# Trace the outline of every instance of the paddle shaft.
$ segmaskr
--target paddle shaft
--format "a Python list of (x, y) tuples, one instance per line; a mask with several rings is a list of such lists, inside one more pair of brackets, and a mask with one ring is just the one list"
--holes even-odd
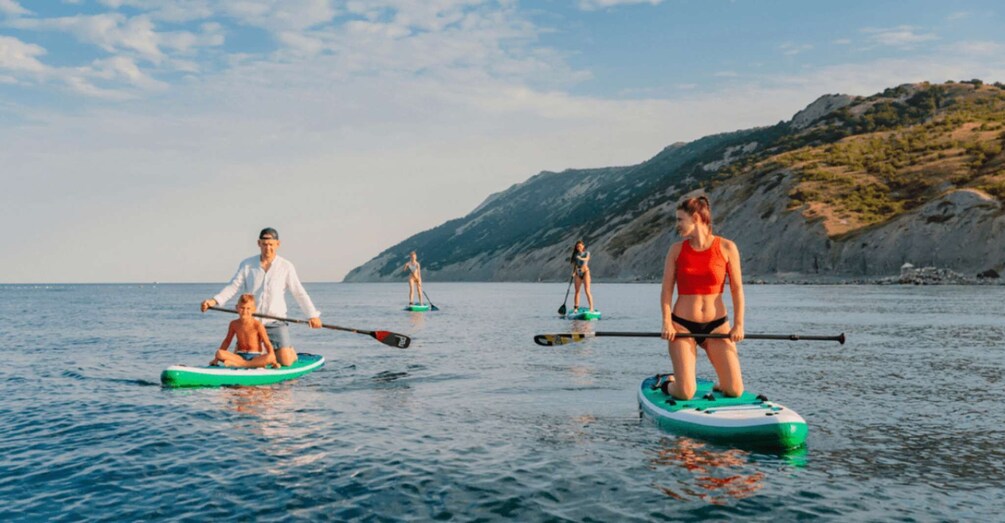
[[(311, 324), (308, 320), (293, 319), (274, 316), (261, 313), (253, 313), (252, 315), (256, 317), (281, 321), (286, 322), (304, 324)], [(371, 331), (360, 330), (356, 329), (324, 324), (323, 324), (321, 326), (329, 329), (345, 331), (364, 334), (372, 334)], [(234, 310), (213, 306), (208, 308), (210, 309), (237, 314), (238, 312)]]
[(569, 283), (567, 287), (567, 291), (563, 303), (558, 312), (561, 315), (565, 315), (567, 308), (566, 306), (569, 293), (573, 282), (574, 276), (570, 276)]
[(423, 294), (430, 305), (431, 306), (431, 310), (435, 311), (440, 309), (432, 303), (428, 296), (428, 292), (427, 294), (425, 290), (422, 290)]
[[(795, 341), (837, 341), (843, 345), (845, 339), (844, 334), (836, 336), (821, 336), (790, 334), (745, 334), (744, 339), (782, 340)], [(593, 336), (624, 337), (652, 337), (659, 338), (663, 335), (658, 332), (595, 332)], [(675, 337), (684, 337), (700, 339), (716, 338), (719, 339), (727, 339), (730, 337), (728, 333), (713, 333), (707, 334), (685, 333), (677, 333)]]
[[(540, 345), (551, 346), (551, 345), (582, 341), (587, 338), (598, 337), (638, 337), (661, 338), (662, 334), (658, 332), (599, 332), (591, 333), (574, 333), (547, 335), (536, 335), (533, 340)], [(791, 334), (745, 334), (743, 339), (781, 340), (792, 341), (836, 341), (843, 345), (846, 340), (844, 333), (837, 336), (826, 336)], [(728, 333), (713, 333), (707, 334), (685, 333), (678, 333), (674, 336), (681, 338), (707, 339), (709, 338), (726, 339), (730, 338)]]
[[(407, 348), (410, 343), (410, 339), (406, 336), (386, 331), (373, 331), (344, 327), (334, 325), (322, 324), (321, 327), (329, 329), (368, 335), (387, 345), (394, 346), (400, 348)], [(311, 325), (308, 320), (293, 319), (280, 317), (259, 313), (251, 314), (256, 317), (276, 320), (279, 321)], [(209, 307), (209, 309), (237, 314), (239, 313), (235, 310), (213, 306)]]

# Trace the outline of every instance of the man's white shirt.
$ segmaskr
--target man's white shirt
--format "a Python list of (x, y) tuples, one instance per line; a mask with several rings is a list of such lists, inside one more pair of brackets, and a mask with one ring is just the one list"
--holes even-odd
[[(299, 279), (294, 266), (291, 262), (277, 255), (267, 272), (262, 268), (260, 255), (256, 255), (242, 261), (231, 281), (213, 299), (221, 306), (235, 296), (241, 294), (253, 294), (256, 300), (257, 312), (273, 316), (287, 317), (287, 308), (284, 291), (289, 290), (303, 312), (309, 318), (320, 317), (320, 312), (315, 307)], [(275, 320), (263, 320), (265, 324), (273, 323)]]

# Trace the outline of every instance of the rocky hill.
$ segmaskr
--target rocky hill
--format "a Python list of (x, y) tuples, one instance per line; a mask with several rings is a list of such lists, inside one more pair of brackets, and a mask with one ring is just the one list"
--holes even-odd
[(704, 190), (712, 200), (716, 233), (735, 240), (741, 249), (745, 278), (856, 278), (897, 274), (904, 263), (947, 268), (968, 275), (1005, 270), (1005, 153), (1005, 85), (974, 82), (902, 85), (868, 97), (825, 95), (785, 123), (705, 137), (689, 143), (674, 143), (646, 162), (630, 166), (540, 173), (489, 198), (467, 215), (410, 237), (350, 272), (345, 281), (401, 280), (397, 271), (411, 250), (418, 251), (428, 280), (503, 281), (563, 280), (568, 276), (567, 261), (574, 240), (583, 239), (592, 253), (591, 268), (597, 281), (634, 281), (659, 279), (667, 247), (676, 240), (672, 226), (675, 204), (686, 194)]

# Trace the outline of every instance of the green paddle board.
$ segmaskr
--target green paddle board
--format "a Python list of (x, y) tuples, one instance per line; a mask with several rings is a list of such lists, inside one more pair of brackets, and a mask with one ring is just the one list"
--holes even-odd
[(251, 386), (272, 384), (297, 378), (313, 371), (323, 366), (325, 362), (323, 356), (311, 354), (301, 353), (293, 365), (277, 369), (267, 368), (242, 368), (215, 366), (196, 367), (183, 365), (170, 366), (161, 373), (161, 381), (164, 387), (174, 388), (185, 387)]
[(407, 305), (404, 309), (405, 311), (416, 312), (425, 312), (430, 310), (430, 306), (427, 302), (427, 304), (413, 304)]
[(573, 309), (567, 313), (566, 318), (572, 320), (600, 320), (602, 313), (599, 311), (592, 311), (588, 309), (579, 308), (581, 309)]
[(652, 376), (642, 381), (637, 395), (641, 413), (653, 420), (658, 426), (668, 431), (711, 441), (751, 447), (785, 449), (797, 448), (805, 443), (808, 430), (805, 420), (793, 410), (746, 391), (738, 398), (725, 397), (720, 391), (713, 391), (713, 382), (706, 380), (697, 380), (697, 392), (691, 400), (678, 400), (664, 393), (659, 385), (663, 376)]

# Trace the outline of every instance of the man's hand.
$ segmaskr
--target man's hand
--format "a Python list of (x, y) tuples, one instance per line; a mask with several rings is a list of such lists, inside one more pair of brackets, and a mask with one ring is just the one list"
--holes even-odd
[(204, 300), (201, 304), (201, 310), (203, 313), (211, 307), (216, 306), (218, 303), (213, 299), (206, 299), (208, 300)]
[(309, 319), (309, 324), (311, 328), (320, 328), (323, 326), (319, 317), (314, 317)]

